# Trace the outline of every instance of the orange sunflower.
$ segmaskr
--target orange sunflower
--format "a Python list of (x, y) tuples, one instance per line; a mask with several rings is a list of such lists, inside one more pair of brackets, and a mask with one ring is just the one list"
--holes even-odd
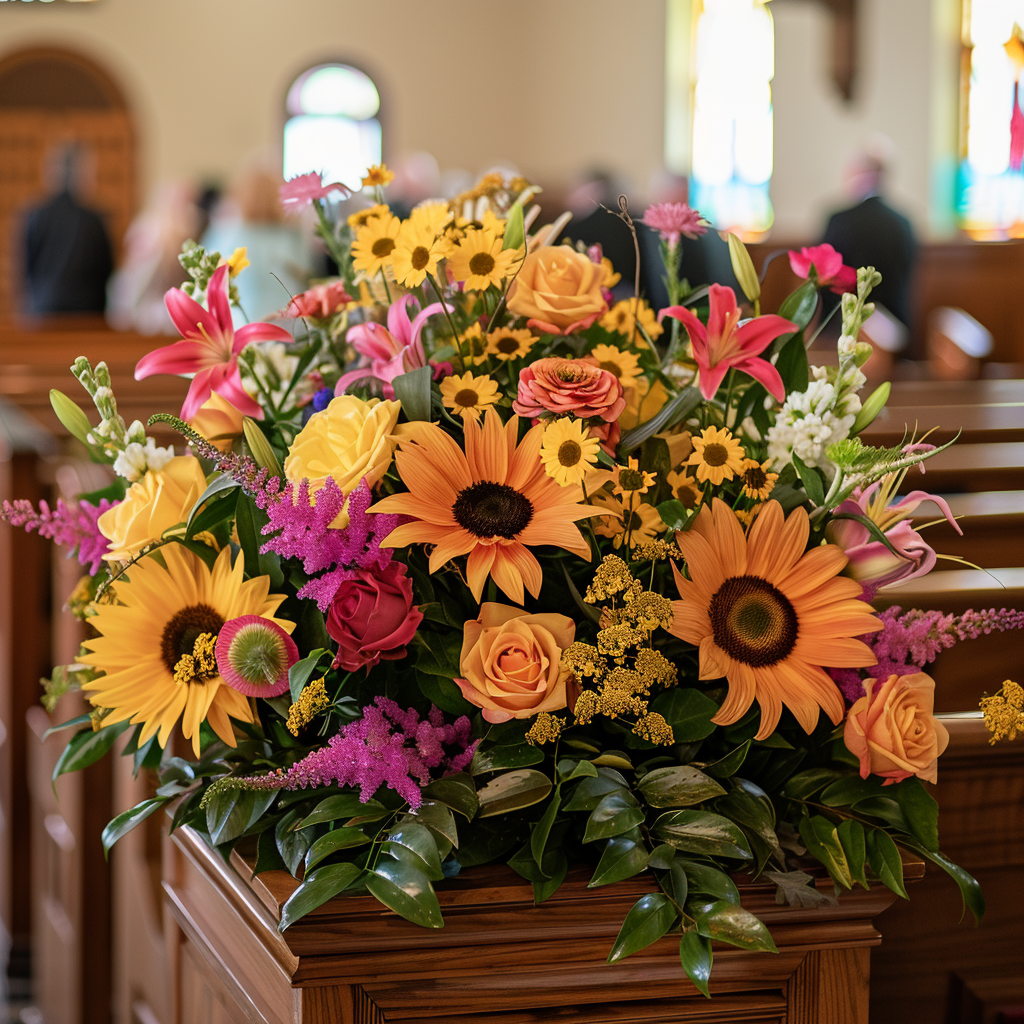
[(840, 691), (822, 666), (857, 668), (877, 663), (868, 646), (854, 637), (882, 629), (882, 624), (868, 604), (858, 599), (862, 591), (858, 582), (837, 575), (848, 562), (844, 552), (831, 543), (806, 551), (810, 527), (806, 511), (799, 507), (786, 518), (778, 501), (767, 501), (746, 536), (729, 506), (718, 498), (699, 512), (690, 531), (676, 535), (690, 575), (687, 580), (673, 567), (681, 599), (674, 603), (674, 620), (669, 632), (699, 647), (699, 678), (728, 680), (728, 695), (712, 721), (723, 726), (739, 721), (756, 699), (761, 709), (761, 724), (755, 739), (765, 739), (776, 729), (784, 703), (808, 734), (814, 729), (822, 708), (836, 724), (843, 718), (844, 705)]
[(400, 547), (413, 543), (433, 544), (428, 567), (432, 573), (452, 559), (468, 553), (466, 578), (476, 600), (480, 600), (488, 574), (513, 601), (523, 604), (525, 587), (536, 597), (542, 584), (542, 568), (529, 547), (548, 545), (564, 548), (589, 561), (591, 549), (575, 524), (580, 519), (601, 514), (603, 510), (576, 502), (573, 488), (564, 488), (545, 473), (540, 455), (544, 425), (534, 426), (517, 447), (519, 419), (513, 415), (503, 428), (498, 412), (488, 408), (481, 422), (465, 419), (465, 453), (448, 433), (435, 426), (418, 431), (414, 438), (402, 439), (394, 460), (408, 492), (391, 495), (376, 503), (370, 511), (403, 514), (415, 520), (397, 527), (386, 537), (386, 547)]

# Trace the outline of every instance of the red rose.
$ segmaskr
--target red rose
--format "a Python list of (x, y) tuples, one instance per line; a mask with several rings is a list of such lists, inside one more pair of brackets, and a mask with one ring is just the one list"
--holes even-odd
[(583, 360), (550, 357), (540, 359), (523, 369), (520, 374), (517, 398), (512, 405), (517, 415), (535, 418), (547, 412), (562, 416), (571, 413), (581, 418), (598, 417), (608, 422), (616, 420), (625, 407), (622, 386), (614, 374)]
[(391, 660), (404, 657), (406, 645), (411, 641), (423, 616), (414, 602), (412, 585), (403, 563), (391, 562), (384, 569), (354, 570), (354, 577), (342, 583), (333, 600), (326, 623), (327, 632), (340, 646), (333, 666), (351, 671), (375, 665), (382, 659)]

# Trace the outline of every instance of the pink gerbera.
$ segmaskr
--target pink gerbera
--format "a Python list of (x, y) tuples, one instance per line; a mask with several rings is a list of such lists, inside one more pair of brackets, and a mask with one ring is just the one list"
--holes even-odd
[(661, 238), (673, 249), (678, 243), (681, 235), (693, 240), (706, 233), (707, 227), (703, 224), (701, 214), (684, 203), (660, 203), (650, 205), (645, 212), (642, 222), (649, 227), (659, 232)]
[(335, 191), (341, 191), (347, 195), (351, 195), (351, 189), (339, 182), (323, 184), (321, 174), (313, 171), (289, 179), (280, 186), (279, 195), (282, 206), (286, 212), (297, 212), (315, 200), (322, 200)]
[(825, 243), (814, 247), (802, 247), (799, 252), (789, 251), (789, 262), (794, 273), (799, 277), (806, 279), (813, 279), (821, 287), (829, 287), (836, 295), (856, 290), (856, 269), (843, 264), (843, 257), (829, 244)]
[(292, 342), (292, 336), (281, 327), (262, 322), (253, 323), (234, 329), (228, 296), (228, 268), (226, 264), (215, 270), (206, 292), (207, 310), (180, 289), (170, 289), (165, 295), (165, 305), (175, 326), (182, 335), (182, 340), (150, 352), (138, 362), (134, 379), (140, 380), (155, 374), (194, 375), (181, 412), (182, 419), (190, 421), (214, 391), (244, 414), (258, 419), (263, 417), (263, 410), (242, 387), (237, 361), (238, 354), (250, 343), (264, 341)]
[(316, 285), (292, 298), (289, 304), (279, 315), (292, 318), (307, 317), (314, 319), (327, 319), (352, 301), (345, 288), (344, 282), (337, 280)]

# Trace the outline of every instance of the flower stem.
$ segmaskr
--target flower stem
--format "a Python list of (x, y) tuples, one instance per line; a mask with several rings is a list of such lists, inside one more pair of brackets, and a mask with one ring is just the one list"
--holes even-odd
[(446, 318), (453, 333), (453, 340), (459, 355), (461, 365), (460, 369), (464, 371), (466, 367), (466, 361), (462, 346), (462, 339), (453, 321), (447, 306), (437, 283), (434, 277), (428, 273), (427, 277), (441, 305)]

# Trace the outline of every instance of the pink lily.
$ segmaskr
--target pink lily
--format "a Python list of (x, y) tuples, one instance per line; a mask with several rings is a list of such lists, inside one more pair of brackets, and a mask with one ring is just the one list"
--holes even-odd
[(811, 279), (812, 272), (819, 287), (829, 287), (835, 294), (856, 291), (857, 269), (843, 264), (842, 256), (830, 244), (824, 243), (814, 247), (804, 247), (798, 251), (789, 251), (788, 255), (791, 268), (796, 275), (804, 279)]
[(342, 395), (356, 381), (374, 378), (383, 382), (385, 398), (394, 399), (392, 382), (396, 377), (428, 364), (420, 336), (427, 318), (444, 309), (440, 302), (426, 306), (411, 322), (407, 310), (411, 296), (405, 295), (390, 306), (387, 317), (387, 327), (373, 322), (356, 325), (348, 330), (346, 339), (369, 363), (362, 367), (348, 372), (339, 379), (335, 388), (335, 395)]
[(730, 287), (712, 284), (710, 288), (710, 311), (706, 327), (691, 310), (683, 306), (668, 307), (659, 313), (659, 321), (667, 315), (679, 320), (685, 327), (690, 338), (694, 357), (700, 371), (700, 390), (705, 399), (712, 400), (730, 367), (745, 373), (759, 382), (780, 402), (785, 399), (785, 389), (780, 375), (774, 365), (759, 356), (778, 336), (798, 330), (796, 324), (778, 315), (770, 314), (749, 319), (742, 323), (734, 292)]
[(339, 182), (334, 182), (324, 185), (320, 174), (312, 171), (286, 180), (279, 188), (279, 196), (283, 209), (287, 212), (298, 212), (311, 203), (327, 198), (332, 192), (341, 191), (346, 196), (351, 195), (351, 189)]
[(215, 271), (207, 287), (207, 310), (178, 288), (169, 289), (165, 295), (165, 306), (183, 339), (149, 353), (136, 365), (135, 380), (141, 380), (155, 374), (194, 375), (181, 411), (182, 420), (191, 420), (213, 391), (218, 393), (245, 415), (259, 419), (263, 417), (263, 410), (242, 387), (237, 361), (238, 354), (250, 343), (265, 341), (292, 342), (292, 336), (281, 327), (261, 322), (244, 325), (236, 330), (232, 322), (227, 286), (229, 267), (225, 264)]

